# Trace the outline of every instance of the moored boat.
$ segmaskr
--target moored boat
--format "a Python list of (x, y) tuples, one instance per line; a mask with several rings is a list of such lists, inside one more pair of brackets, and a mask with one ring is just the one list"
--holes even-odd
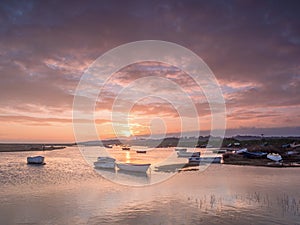
[(248, 151), (247, 148), (242, 148), (244, 149), (236, 150), (235, 153), (237, 154), (241, 154)]
[(188, 150), (185, 148), (175, 148), (175, 151), (182, 151), (186, 152)]
[(201, 144), (203, 145), (198, 144), (194, 146), (196, 147), (194, 148), (206, 148), (206, 144)]
[(130, 150), (130, 147), (124, 146), (126, 147), (122, 147), (122, 150), (128, 150), (126, 151)]
[(121, 170), (133, 172), (139, 172), (146, 173), (149, 168), (151, 164), (143, 164), (127, 163), (116, 163), (116, 166)]
[(250, 158), (261, 158), (266, 157), (268, 153), (264, 152), (254, 152), (244, 151), (242, 154), (245, 156), (243, 157)]
[(97, 161), (93, 163), (95, 168), (99, 168), (114, 169), (115, 167), (115, 163), (116, 159), (109, 157), (98, 157)]
[(27, 163), (30, 164), (37, 164), (41, 165), (45, 164), (44, 161), (44, 157), (42, 156), (30, 156), (32, 157), (27, 157)]
[(282, 160), (282, 156), (279, 154), (277, 154), (271, 153), (267, 155), (267, 158), (273, 161), (278, 162)]
[(144, 153), (144, 154), (148, 152), (145, 150), (136, 150), (136, 153)]
[(191, 164), (198, 164), (202, 162), (203, 163), (221, 163), (221, 161), (222, 157), (190, 157), (188, 163)]
[(177, 153), (178, 157), (190, 157), (195, 156), (196, 157), (200, 157), (200, 152), (190, 152), (182, 151), (178, 151)]

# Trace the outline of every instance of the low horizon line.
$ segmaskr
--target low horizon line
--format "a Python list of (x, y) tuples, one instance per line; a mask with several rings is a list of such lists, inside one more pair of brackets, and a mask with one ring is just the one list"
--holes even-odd
[[(21, 144), (19, 145), (26, 144), (32, 144), (51, 145), (75, 145), (79, 143), (94, 142), (110, 141), (125, 140), (130, 141), (137, 140), (148, 139), (146, 140), (161, 140), (169, 138), (179, 138), (177, 139), (186, 138), (192, 138), (207, 137), (211, 136), (212, 137), (218, 138), (221, 136), (214, 136), (210, 135), (202, 136), (201, 135), (197, 137), (195, 136), (188, 136), (190, 137), (184, 136), (179, 137), (175, 136), (168, 136), (161, 138), (153, 138), (141, 137), (132, 138), (128, 140), (128, 138), (113, 138), (94, 140), (89, 140), (77, 142), (42, 142), (38, 141), (28, 142), (25, 141), (21, 142), (12, 142), (0, 141), (0, 145), (11, 144)], [(300, 138), (300, 135), (264, 135), (263, 137), (260, 135), (243, 135), (237, 134), (239, 135), (228, 136), (224, 136), (223, 140), (224, 139), (226, 138), (245, 137), (250, 137), (269, 138)]]

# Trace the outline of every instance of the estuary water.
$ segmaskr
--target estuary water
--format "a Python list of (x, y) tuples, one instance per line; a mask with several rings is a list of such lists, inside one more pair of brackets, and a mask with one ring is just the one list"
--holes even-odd
[[(187, 170), (173, 175), (163, 181), (149, 185), (139, 186), (123, 185), (105, 178), (89, 164), (89, 157), (85, 160), (77, 147), (70, 147), (62, 150), (43, 152), (14, 152), (0, 153), (0, 224), (171, 224), (293, 224), (300, 224), (300, 168), (270, 168), (213, 164), (200, 171), (194, 170)], [(26, 164), (26, 157), (40, 154), (45, 156), (46, 166), (32, 166)], [(115, 155), (134, 161), (135, 153), (128, 157), (128, 153), (115, 151)], [(157, 160), (148, 151), (144, 159)], [(92, 153), (95, 147), (86, 147), (85, 151)], [(155, 171), (147, 175), (147, 180), (156, 175)], [(168, 154), (166, 150), (160, 154)], [(136, 179), (145, 179), (143, 176)]]

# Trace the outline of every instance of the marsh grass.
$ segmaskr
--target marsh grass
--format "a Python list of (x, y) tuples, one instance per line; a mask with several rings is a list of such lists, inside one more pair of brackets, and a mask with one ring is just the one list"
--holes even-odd
[(199, 197), (187, 197), (188, 202), (195, 205), (198, 210), (202, 211), (215, 213), (217, 214), (230, 208), (243, 208), (247, 209), (251, 208), (256, 209), (260, 208), (260, 209), (268, 211), (280, 211), (283, 217), (287, 214), (291, 214), (295, 216), (300, 216), (300, 199), (289, 195), (285, 193), (279, 196), (275, 197), (270, 195), (266, 193), (261, 193), (256, 191), (254, 192), (241, 195), (237, 194), (225, 197), (220, 197), (214, 194), (206, 195)]

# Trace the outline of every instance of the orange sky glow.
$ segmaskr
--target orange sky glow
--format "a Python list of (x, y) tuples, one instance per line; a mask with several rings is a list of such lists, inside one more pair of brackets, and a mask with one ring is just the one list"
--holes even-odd
[[(299, 14), (284, 3), (284, 7), (271, 5), (267, 2), (261, 3), (262, 10), (255, 10), (258, 5), (236, 3), (235, 7), (229, 7), (232, 3), (175, 4), (169, 2), (152, 4), (129, 4), (121, 1), (116, 4), (111, 2), (95, 4), (91, 7), (82, 7), (82, 3), (75, 4), (63, 3), (50, 12), (48, 3), (40, 4), (31, 2), (5, 3), (1, 12), (0, 29), (0, 142), (76, 142), (72, 119), (74, 98), (80, 79), (96, 59), (108, 51), (126, 43), (142, 40), (161, 40), (178, 44), (192, 51), (204, 61), (214, 74), (224, 98), (226, 107), (226, 135), (230, 136), (239, 134), (250, 135), (300, 135), (300, 82), (299, 65), (300, 51)], [(94, 111), (84, 112), (91, 115), (88, 121), (82, 120), (80, 124), (95, 123), (99, 139), (175, 136), (187, 136), (208, 135), (212, 125), (212, 117), (210, 108), (203, 91), (190, 76), (174, 66), (156, 62), (139, 62), (125, 67), (110, 76), (97, 99)], [(97, 92), (101, 88), (92, 82), (86, 91)], [(144, 93), (153, 93), (145, 98)], [(281, 10), (286, 7), (286, 14)], [(89, 139), (88, 132), (85, 137)]]

